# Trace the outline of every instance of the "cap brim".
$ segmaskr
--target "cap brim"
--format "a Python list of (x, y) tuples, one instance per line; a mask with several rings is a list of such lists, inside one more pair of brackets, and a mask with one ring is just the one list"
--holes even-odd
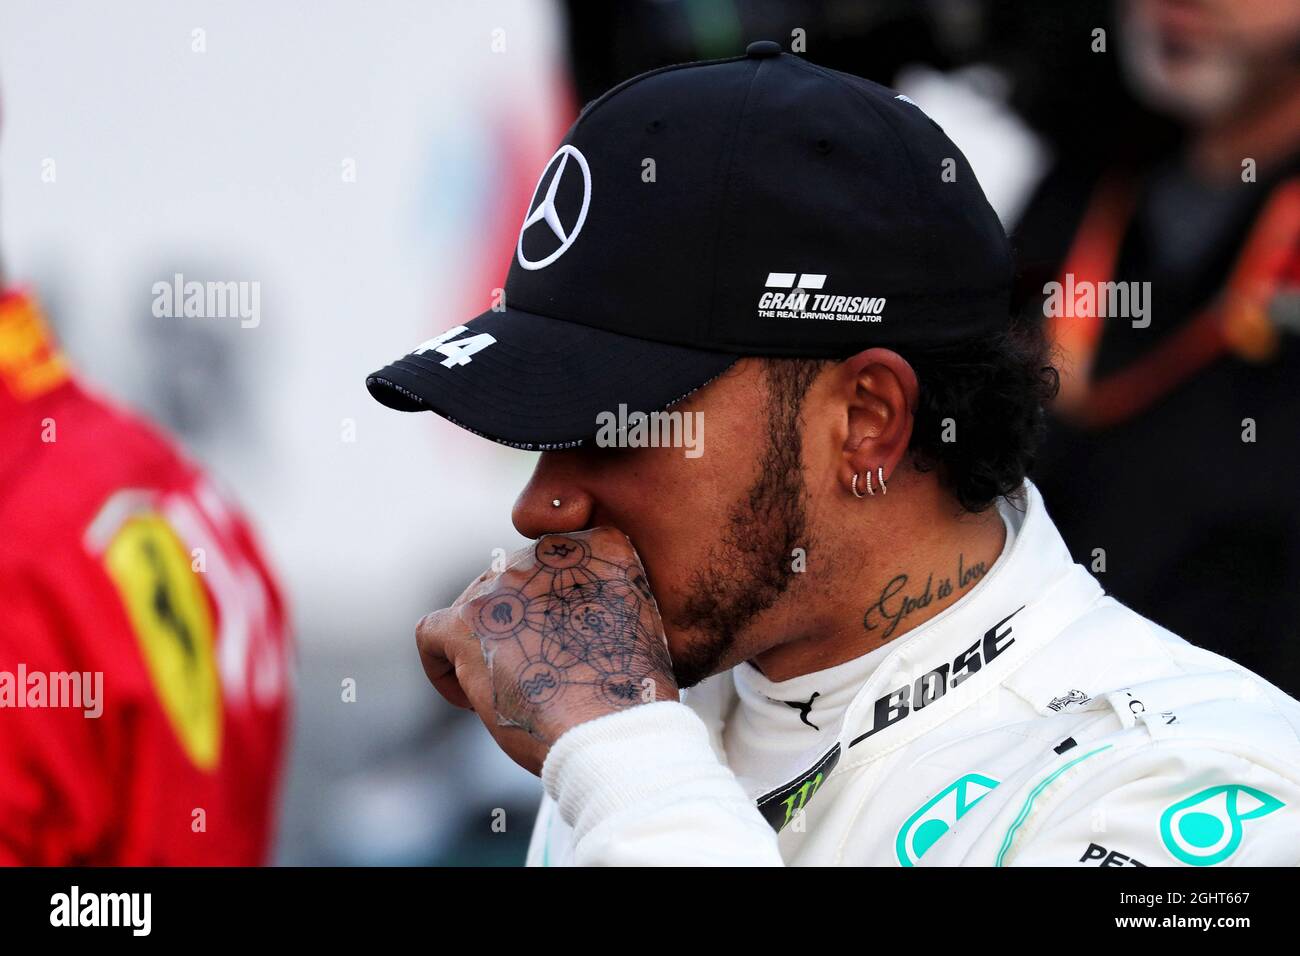
[(619, 413), (619, 405), (626, 405), (628, 413), (663, 411), (722, 373), (738, 359), (737, 355), (693, 349), (621, 335), (514, 309), (486, 312), (466, 324), (468, 329), (451, 340), (465, 343), (473, 336), (487, 333), (496, 341), (476, 351), (462, 350), (468, 361), (457, 365), (454, 357), (434, 351), (408, 355), (367, 377), (366, 385), (374, 399), (400, 412), (429, 410), (474, 433), (509, 446), (533, 450), (578, 447), (596, 435), (600, 412)]

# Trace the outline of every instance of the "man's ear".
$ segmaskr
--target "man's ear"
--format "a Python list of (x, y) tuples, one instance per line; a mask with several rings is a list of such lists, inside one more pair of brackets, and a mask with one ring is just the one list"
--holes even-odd
[(883, 476), (888, 479), (906, 452), (912, 433), (919, 389), (915, 371), (903, 357), (890, 349), (872, 348), (859, 353), (840, 363), (841, 383), (847, 425), (839, 478), (846, 491), (851, 491), (854, 474), (860, 474), (859, 492), (865, 488), (864, 473), (870, 472), (874, 480), (883, 468)]

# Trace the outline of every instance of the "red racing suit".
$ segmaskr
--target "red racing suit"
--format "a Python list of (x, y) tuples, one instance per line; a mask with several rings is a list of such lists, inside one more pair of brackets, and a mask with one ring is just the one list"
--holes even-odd
[(0, 295), (0, 863), (47, 865), (214, 865), (263, 863), (269, 848), (290, 703), (290, 647), (284, 603), (244, 519), (203, 474), (152, 426), (87, 393), (70, 375), (33, 301), (19, 292)]

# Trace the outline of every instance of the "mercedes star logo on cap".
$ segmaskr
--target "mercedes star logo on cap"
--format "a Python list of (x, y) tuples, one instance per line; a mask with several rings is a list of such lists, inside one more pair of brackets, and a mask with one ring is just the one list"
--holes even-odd
[[(567, 144), (560, 147), (547, 163), (533, 195), (533, 202), (537, 202), (537, 196), (551, 169), (555, 170), (541, 202), (532, 207), (521, 228), (517, 249), (518, 262), (526, 270), (542, 269), (558, 259), (572, 244), (579, 234), (586, 219), (591, 195), (591, 175), (586, 159), (576, 147)], [(571, 227), (567, 229), (556, 206), (556, 198), (567, 171), (571, 155), (582, 178), (582, 195), (581, 206)], [(541, 259), (531, 260), (524, 253), (524, 240), (528, 231), (539, 223), (545, 225), (559, 242), (559, 246)]]

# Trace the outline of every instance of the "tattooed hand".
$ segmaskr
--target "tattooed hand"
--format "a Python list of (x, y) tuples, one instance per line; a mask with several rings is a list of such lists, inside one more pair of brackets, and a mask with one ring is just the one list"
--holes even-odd
[(417, 642), (425, 670), (434, 686), (454, 705), (475, 710), (504, 751), (524, 767), (538, 774), (551, 745), (570, 727), (609, 713), (658, 700), (679, 699), (659, 613), (639, 558), (626, 536), (610, 527), (546, 537), (514, 555), (504, 572), (484, 572), (450, 608), (427, 615), (417, 627)]

